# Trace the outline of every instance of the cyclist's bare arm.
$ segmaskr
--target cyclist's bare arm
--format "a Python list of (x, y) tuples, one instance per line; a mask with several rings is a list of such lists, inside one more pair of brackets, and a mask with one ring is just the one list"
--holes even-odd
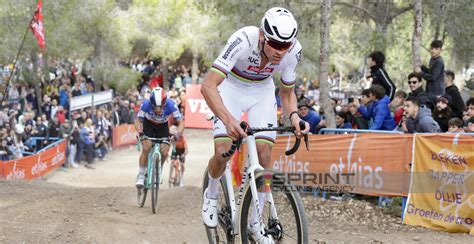
[(135, 121), (135, 128), (138, 133), (142, 133), (143, 131), (143, 123), (141, 119), (139, 118), (138, 117)]
[[(293, 111), (297, 111), (297, 100), (296, 95), (293, 91), (293, 88), (288, 87), (280, 86), (279, 96), (280, 96), (283, 109), (287, 114), (289, 116)], [(292, 115), (290, 119), (291, 123), (296, 129), (296, 133), (298, 136), (302, 136), (302, 133), (307, 133), (309, 130), (309, 126), (308, 122), (304, 131), (300, 131), (299, 125), (299, 121), (302, 120), (296, 115)]]
[(177, 133), (181, 135), (182, 135), (183, 132), (185, 127), (183, 119), (180, 120), (176, 123), (178, 123), (177, 126), (178, 126)]
[(246, 135), (240, 126), (238, 121), (234, 118), (226, 108), (219, 94), (217, 87), (222, 83), (225, 78), (222, 76), (211, 70), (207, 75), (203, 82), (201, 89), (201, 92), (207, 104), (213, 113), (226, 125), (227, 131), (229, 135), (233, 140), (237, 140), (238, 137), (241, 136), (245, 137)]

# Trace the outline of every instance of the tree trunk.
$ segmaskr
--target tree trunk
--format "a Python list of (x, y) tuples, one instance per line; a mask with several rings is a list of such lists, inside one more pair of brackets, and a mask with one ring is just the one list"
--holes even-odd
[(447, 27), (444, 27), (443, 34), (441, 40), (443, 43), (444, 43), (447, 36), (448, 36), (448, 32), (446, 28)]
[(413, 71), (417, 67), (421, 66), (421, 60), (420, 49), (422, 34), (422, 0), (415, 0), (414, 11), (415, 9), (414, 22), (414, 28), (412, 40), (413, 60)]
[(324, 110), (326, 125), (329, 128), (335, 128), (335, 117), (332, 105), (331, 104), (329, 94), (328, 72), (329, 52), (330, 30), (330, 22), (331, 0), (323, 0), (321, 7), (320, 32), (321, 45), (320, 50), (319, 76), (320, 84), (320, 102)]
[(197, 84), (198, 74), (198, 55), (197, 53), (193, 51), (192, 54), (193, 54), (192, 61), (191, 73), (192, 81), (192, 85)]
[(168, 64), (167, 59), (163, 57), (161, 60), (162, 67), (163, 79), (163, 87), (166, 91), (167, 90), (169, 89), (168, 72)]
[(388, 28), (389, 23), (380, 23), (376, 22), (376, 31), (377, 31), (376, 35), (376, 39), (374, 45), (375, 50), (385, 53), (386, 48), (387, 44)]
[[(440, 33), (440, 23), (438, 20), (435, 25), (435, 31), (433, 40), (438, 40)], [(416, 20), (416, 17), (415, 18)]]
[(445, 4), (448, 4), (443, 1), (437, 1), (434, 5), (435, 9), (434, 13), (435, 17), (434, 19), (435, 23), (435, 31), (433, 40), (439, 40), (441, 33), (441, 28), (442, 24), (446, 22), (446, 9)]

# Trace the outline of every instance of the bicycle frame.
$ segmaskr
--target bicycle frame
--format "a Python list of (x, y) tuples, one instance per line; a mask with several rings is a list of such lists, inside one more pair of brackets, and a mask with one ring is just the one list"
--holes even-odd
[[(240, 214), (242, 205), (244, 189), (249, 185), (251, 190), (252, 195), (252, 199), (255, 209), (259, 209), (260, 204), (258, 198), (257, 188), (255, 180), (255, 170), (265, 170), (260, 164), (258, 159), (258, 155), (256, 146), (255, 135), (250, 135), (246, 137), (245, 141), (247, 145), (248, 153), (248, 164), (244, 168), (242, 183), (239, 189), (238, 193), (237, 202), (236, 201), (232, 184), (232, 178), (229, 165), (231, 164), (228, 161), (225, 172), (226, 182), (226, 187), (229, 194), (229, 201), (231, 209), (232, 223), (232, 234), (237, 236), (240, 228), (236, 228), (236, 224), (240, 223)], [(272, 217), (276, 218), (276, 209), (274, 208), (273, 199), (270, 191), (267, 201), (270, 202)], [(263, 228), (263, 222), (262, 217), (259, 211), (257, 211), (258, 215), (257, 214), (260, 227)], [(238, 208), (240, 210), (236, 212)]]
[[(161, 156), (160, 147), (160, 143), (157, 143), (153, 142), (154, 143), (152, 151), (151, 149), (148, 155), (148, 164), (147, 169), (148, 175), (146, 179), (146, 187), (149, 189), (152, 183), (152, 177), (150, 177), (155, 169), (152, 166), (152, 160), (157, 159), (158, 163), (161, 163)], [(159, 173), (158, 175), (160, 178), (161, 180), (161, 172), (157, 172)], [(160, 169), (161, 171), (161, 167), (159, 167)], [(157, 155), (156, 156), (156, 157), (153, 156)]]

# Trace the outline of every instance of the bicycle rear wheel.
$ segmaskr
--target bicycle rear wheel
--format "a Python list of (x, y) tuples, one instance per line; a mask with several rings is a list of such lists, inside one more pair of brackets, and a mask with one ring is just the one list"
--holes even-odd
[[(226, 179), (225, 175), (221, 177), (220, 184), (220, 190), (218, 205), (217, 207), (218, 211), (219, 223), (217, 227), (213, 228), (209, 228), (204, 224), (209, 243), (213, 244), (222, 243), (234, 243), (234, 237), (231, 232), (232, 230), (232, 215), (228, 195), (229, 194), (226, 187)], [(208, 185), (208, 178), (209, 180), (208, 171), (207, 167), (204, 173), (203, 188), (203, 194)]]
[(152, 212), (155, 213), (156, 213), (157, 205), (158, 193), (160, 181), (159, 176), (161, 165), (161, 161), (160, 157), (158, 157), (153, 160), (152, 161), (153, 165), (152, 166), (152, 183), (151, 187), (152, 205)]
[[(274, 205), (278, 218), (272, 217), (271, 211), (271, 207), (268, 201), (258, 204), (264, 204), (262, 214), (262, 219), (265, 226), (265, 233), (272, 236), (276, 243), (308, 243), (308, 230), (305, 212), (300, 196), (296, 188), (281, 178), (273, 179), (274, 171), (267, 170), (264, 172), (255, 172), (255, 178), (257, 189), (264, 187), (264, 181), (270, 179), (270, 193), (273, 198)], [(244, 191), (244, 196), (240, 214), (241, 221), (239, 225), (241, 242), (246, 243), (252, 242), (248, 228), (251, 221), (252, 212), (254, 211), (254, 207), (250, 185), (248, 185)]]

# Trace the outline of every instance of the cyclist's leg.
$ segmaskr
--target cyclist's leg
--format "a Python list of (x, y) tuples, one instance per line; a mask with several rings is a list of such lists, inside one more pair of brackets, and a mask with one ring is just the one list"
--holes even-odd
[[(223, 158), (221, 155), (229, 150), (232, 143), (231, 139), (227, 134), (226, 127), (220, 119), (216, 117), (214, 120), (214, 154), (210, 159), (208, 165), (208, 187), (204, 190), (203, 197), (202, 215), (203, 221), (208, 227), (216, 227), (218, 223), (217, 214), (217, 209), (220, 183), (220, 179), (226, 168), (226, 163), (230, 158)], [(240, 119), (242, 112), (242, 101), (246, 101), (242, 97), (242, 90), (234, 86), (229, 80), (225, 80), (219, 85), (218, 89), (222, 100), (226, 108), (235, 119)]]
[(169, 167), (173, 167), (174, 171), (173, 169), (173, 173), (174, 174), (170, 175), (170, 182), (173, 182), (175, 178), (176, 180), (177, 174), (177, 159), (175, 153), (176, 152), (173, 152), (170, 158), (171, 158), (171, 166)]
[(135, 185), (140, 188), (141, 187), (143, 187), (145, 179), (145, 173), (147, 172), (148, 158), (148, 154), (152, 146), (152, 142), (149, 140), (143, 140), (141, 142), (142, 144), (142, 148), (141, 153), (139, 159), (139, 170), (136, 181)]
[(161, 160), (162, 167), (166, 160), (167, 160), (169, 151), (170, 145), (166, 143), (162, 143), (160, 146)]
[[(214, 120), (214, 154), (209, 161), (208, 167), (209, 177), (209, 182), (207, 192), (209, 198), (217, 199), (219, 194), (218, 190), (220, 185), (220, 179), (224, 172), (226, 167), (226, 163), (230, 158), (222, 158), (221, 155), (229, 150), (232, 144), (231, 138), (227, 134), (226, 127), (220, 119), (216, 117)], [(219, 86), (218, 89), (222, 100), (226, 108), (235, 119), (240, 120), (242, 113), (246, 104), (242, 104), (248, 99), (242, 99), (245, 95), (245, 89), (237, 86), (228, 80), (224, 80)]]
[(182, 176), (183, 174), (184, 176), (185, 166), (185, 157), (183, 153), (181, 156), (180, 154), (179, 161), (181, 169)]
[(142, 145), (142, 149), (139, 160), (139, 165), (140, 167), (145, 169), (146, 170), (148, 163), (148, 155), (152, 146), (152, 142), (149, 140), (143, 140), (141, 141)]
[(226, 136), (222, 136), (215, 139), (214, 145), (215, 149), (214, 154), (209, 161), (208, 167), (209, 177), (209, 182), (207, 190), (207, 197), (214, 199), (217, 199), (219, 193), (220, 179), (224, 172), (225, 172), (226, 164), (229, 158), (223, 158), (221, 155), (229, 150), (232, 144), (232, 142), (230, 138)]
[[(152, 142), (149, 140), (142, 140), (141, 143), (142, 147), (139, 159), (139, 172), (137, 177), (136, 186), (140, 187), (144, 185), (144, 176), (147, 170), (148, 162), (148, 155), (152, 146)], [(149, 121), (145, 119), (143, 122), (143, 134), (149, 137), (154, 137), (153, 126)]]

